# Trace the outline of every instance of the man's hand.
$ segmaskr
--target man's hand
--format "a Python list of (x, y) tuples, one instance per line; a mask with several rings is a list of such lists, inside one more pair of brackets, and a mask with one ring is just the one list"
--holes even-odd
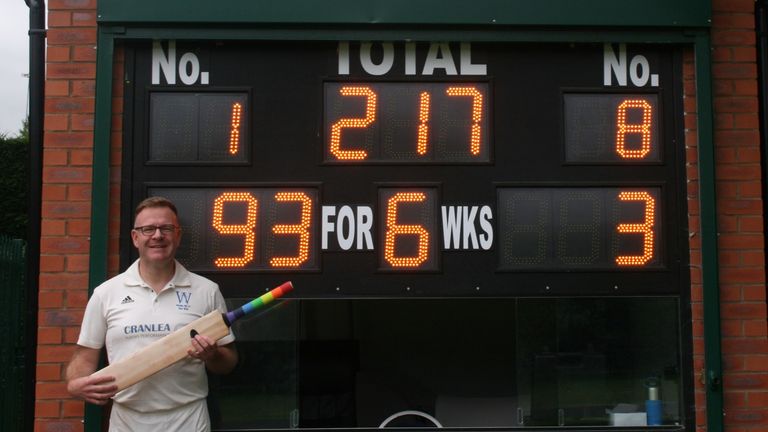
[(200, 334), (196, 334), (191, 340), (191, 345), (187, 352), (190, 357), (201, 360), (205, 362), (209, 361), (217, 355), (218, 347), (210, 338)]
[(187, 352), (190, 357), (203, 361), (209, 371), (218, 374), (224, 374), (230, 372), (236, 365), (238, 360), (238, 356), (233, 343), (221, 346), (218, 345), (205, 335), (197, 334), (191, 339), (191, 345)]
[(84, 400), (87, 402), (98, 405), (104, 405), (117, 393), (117, 386), (114, 382), (116, 377), (110, 376), (101, 376), (97, 377), (86, 376), (67, 381), (67, 391), (73, 396)]
[(116, 377), (110, 376), (93, 377), (89, 376), (97, 369), (100, 354), (100, 350), (81, 346), (78, 345), (66, 370), (67, 390), (72, 396), (82, 399), (90, 403), (100, 405), (106, 404), (108, 400), (116, 394), (117, 390), (117, 386), (114, 382)]

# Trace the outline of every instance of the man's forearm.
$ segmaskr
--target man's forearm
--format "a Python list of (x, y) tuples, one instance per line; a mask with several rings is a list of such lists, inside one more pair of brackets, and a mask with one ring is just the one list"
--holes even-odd
[(97, 350), (80, 346), (77, 346), (75, 352), (65, 370), (65, 379), (69, 381), (76, 378), (87, 376), (94, 372), (98, 365), (100, 350)]

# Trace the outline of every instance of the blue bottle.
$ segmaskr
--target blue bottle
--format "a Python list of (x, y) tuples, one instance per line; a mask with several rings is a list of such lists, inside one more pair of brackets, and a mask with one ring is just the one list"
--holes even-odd
[(659, 398), (659, 389), (658, 384), (654, 381), (652, 381), (647, 384), (648, 390), (648, 398), (646, 401), (646, 407), (647, 423), (649, 426), (660, 425), (662, 424), (662, 404)]

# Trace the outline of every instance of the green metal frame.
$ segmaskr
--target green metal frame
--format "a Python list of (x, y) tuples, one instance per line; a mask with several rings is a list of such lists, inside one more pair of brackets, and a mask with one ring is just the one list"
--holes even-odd
[[(365, 2), (358, 0), (332, 0), (321, 2), (310, 0), (230, 0), (224, 5), (206, 0), (170, 0), (162, 3), (151, 0), (100, 0), (98, 6), (98, 34), (89, 287), (91, 291), (107, 277), (110, 152), (114, 47), (117, 40), (183, 39), (214, 40), (441, 40), (531, 42), (587, 42), (681, 44), (693, 46), (695, 56), (698, 121), (699, 171), (703, 271), (707, 413), (708, 431), (723, 432), (723, 408), (715, 189), (711, 60), (709, 28), (711, 5), (701, 0), (628, 0), (621, 2), (602, 0), (547, 0), (545, 5), (540, 2), (521, 3), (509, 0), (490, 0), (473, 5), (473, 10), (457, 0), (378, 0)], [(101, 408), (88, 405), (85, 415), (85, 431), (96, 432), (101, 429)]]
[[(108, 246), (110, 153), (110, 143), (112, 108), (111, 104), (112, 94), (112, 78), (114, 47), (114, 38), (109, 34), (109, 28), (99, 28), (98, 37), (96, 91), (92, 175), (91, 232), (89, 258), (89, 298), (94, 288), (107, 279), (108, 271), (107, 266)], [(85, 404), (85, 431), (95, 432), (100, 430), (102, 414), (100, 406)]]
[(702, 238), (702, 267), (705, 361), (705, 375), (708, 430), (723, 431), (723, 403), (720, 312), (719, 273), (717, 238), (716, 190), (715, 177), (715, 151), (713, 139), (713, 113), (711, 75), (711, 53), (709, 37), (705, 35), (699, 35), (695, 47), (695, 56), (697, 103), (698, 113), (700, 214)]
[(641, 27), (668, 27), (687, 28), (708, 26), (711, 15), (711, 3), (700, 0), (624, 0), (620, 1), (600, 0), (545, 0), (531, 1), (509, 0), (487, 0), (471, 2), (460, 0), (258, 0), (229, 0), (225, 2), (212, 2), (208, 0), (170, 0), (159, 2), (152, 0), (135, 0), (128, 2), (117, 0), (99, 0), (98, 5), (99, 23), (125, 24), (154, 22), (158, 23), (255, 24), (361, 24), (385, 25), (398, 24), (440, 25), (547, 26), (572, 27), (576, 26)]

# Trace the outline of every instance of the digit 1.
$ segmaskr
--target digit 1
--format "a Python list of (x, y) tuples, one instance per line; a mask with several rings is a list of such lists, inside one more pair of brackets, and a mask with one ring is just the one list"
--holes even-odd
[(480, 122), (482, 118), (483, 104), (483, 94), (474, 87), (449, 87), (445, 92), (450, 96), (467, 96), (472, 97), (472, 125), (470, 139), (470, 153), (475, 156), (479, 155), (481, 144), (481, 126)]
[(366, 113), (364, 118), (342, 118), (331, 126), (330, 151), (338, 160), (362, 160), (367, 158), (367, 152), (364, 150), (341, 150), (341, 133), (343, 128), (364, 128), (375, 121), (375, 117), (377, 105), (377, 97), (376, 93), (372, 91), (370, 87), (357, 87), (345, 86), (340, 89), (341, 96), (362, 96), (366, 98)]
[[(225, 192), (214, 200), (213, 217), (213, 227), (217, 229), (221, 234), (228, 235), (244, 235), (244, 253), (242, 257), (236, 257), (216, 258), (215, 263), (216, 267), (243, 267), (248, 263), (253, 260), (255, 248), (255, 230), (257, 223), (258, 200), (249, 193), (245, 192)], [(223, 213), (225, 204), (231, 202), (239, 202), (247, 204), (247, 215), (245, 224), (237, 225), (223, 224)]]
[[(384, 257), (386, 261), (394, 267), (417, 267), (428, 260), (429, 233), (422, 225), (401, 225), (397, 223), (398, 205), (400, 202), (411, 203), (422, 202), (426, 200), (426, 194), (419, 192), (401, 192), (394, 195), (388, 199), (386, 218), (386, 227)], [(399, 257), (395, 256), (395, 238), (400, 235), (414, 235), (418, 236), (418, 251), (416, 257)]]
[(632, 192), (624, 191), (619, 194), (620, 201), (642, 201), (645, 203), (644, 218), (644, 222), (636, 224), (619, 224), (617, 228), (619, 233), (639, 233), (643, 234), (643, 255), (626, 255), (616, 257), (616, 263), (620, 266), (643, 265), (650, 261), (654, 255), (654, 235), (653, 228), (655, 217), (655, 201), (653, 197), (646, 192)]
[[(650, 152), (651, 142), (651, 136), (652, 108), (650, 104), (644, 100), (640, 99), (631, 99), (623, 101), (618, 107), (617, 112), (617, 128), (616, 151), (622, 158), (629, 159), (638, 159), (643, 158)], [(625, 136), (630, 133), (641, 134), (641, 149), (627, 149), (625, 146)], [(627, 109), (642, 109), (642, 123), (638, 124), (626, 124)]]
[(270, 264), (274, 267), (298, 267), (309, 259), (310, 230), (312, 206), (312, 201), (304, 192), (280, 192), (275, 195), (275, 200), (279, 202), (297, 202), (301, 203), (301, 219), (299, 224), (291, 225), (276, 225), (272, 228), (272, 232), (278, 235), (299, 235), (298, 254), (293, 257), (275, 257), (270, 260)]
[(235, 103), (232, 105), (231, 120), (230, 140), (229, 145), (229, 153), (233, 155), (237, 154), (239, 149), (240, 135), (241, 114), (242, 110), (242, 105), (239, 103)]
[(417, 152), (420, 156), (426, 154), (428, 146), (428, 139), (429, 127), (428, 122), (430, 110), (430, 94), (427, 92), (421, 92), (420, 97), (419, 122), (417, 144)]

